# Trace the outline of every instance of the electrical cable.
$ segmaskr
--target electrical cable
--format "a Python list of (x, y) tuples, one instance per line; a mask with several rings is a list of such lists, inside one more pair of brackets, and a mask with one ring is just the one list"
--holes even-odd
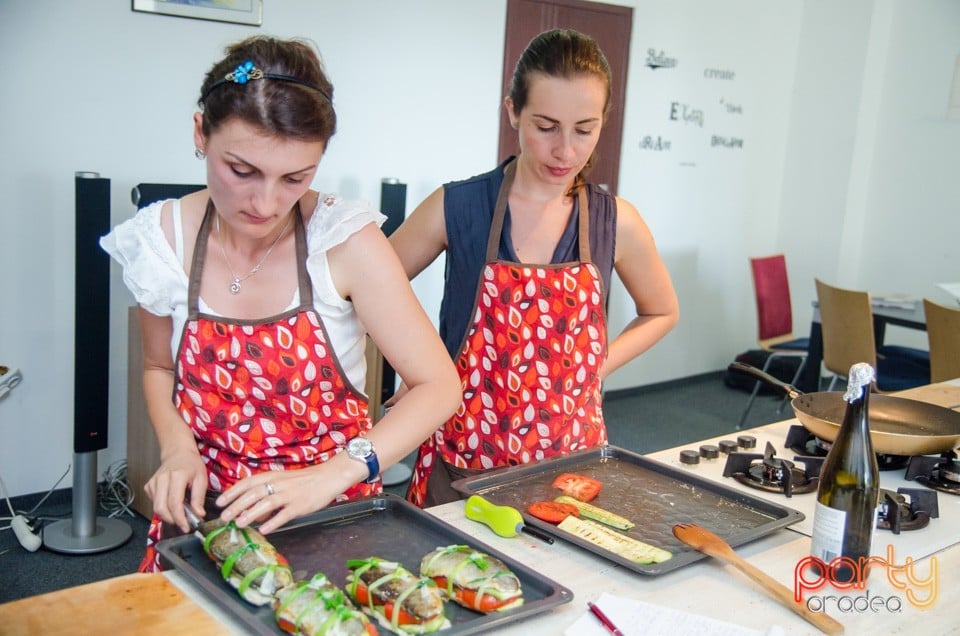
[(28, 511), (22, 514), (28, 516), (32, 516), (40, 506), (47, 500), (57, 487), (65, 478), (69, 473), (71, 469), (71, 464), (68, 464), (67, 468), (61, 476), (40, 500)]
[(7, 490), (4, 482), (1, 475), (0, 477), (0, 488), (2, 488), (4, 498), (6, 502), (11, 515), (10, 517), (4, 517), (0, 518), (0, 520), (5, 521), (9, 521), (18, 515), (18, 514), (13, 507)]
[(109, 466), (104, 473), (103, 480), (97, 485), (97, 496), (100, 508), (108, 513), (108, 517), (115, 518), (125, 512), (133, 518), (134, 514), (130, 507), (134, 500), (134, 495), (126, 480), (126, 460), (118, 460)]
[(6, 527), (12, 530), (23, 548), (31, 552), (37, 551), (42, 544), (42, 540), (33, 528), (33, 520), (28, 520), (25, 516), (17, 514), (10, 500), (6, 486), (0, 475), (0, 488), (2, 488), (4, 498), (11, 514), (10, 524)]

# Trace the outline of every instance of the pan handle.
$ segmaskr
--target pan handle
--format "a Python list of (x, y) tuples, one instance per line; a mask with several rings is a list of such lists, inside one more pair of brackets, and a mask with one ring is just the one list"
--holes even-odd
[(750, 376), (768, 385), (780, 390), (782, 394), (786, 396), (792, 400), (803, 393), (792, 385), (782, 381), (770, 374), (749, 364), (734, 361), (728, 365), (728, 372), (738, 373)]

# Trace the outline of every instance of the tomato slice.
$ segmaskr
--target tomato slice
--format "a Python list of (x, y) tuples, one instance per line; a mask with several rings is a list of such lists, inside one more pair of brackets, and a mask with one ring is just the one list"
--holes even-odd
[[(363, 606), (369, 606), (370, 602), (370, 597), (368, 588), (365, 583), (360, 582), (356, 587), (355, 595), (357, 603)], [(420, 623), (418, 619), (401, 608), (399, 612), (397, 623), (401, 625), (414, 625)], [(394, 603), (387, 601), (383, 605), (379, 606), (388, 621), (392, 619), (394, 607)], [(373, 603), (374, 607), (379, 607), (378, 599), (374, 599)]]
[(562, 473), (553, 482), (553, 487), (561, 489), (565, 494), (574, 498), (580, 501), (588, 502), (595, 498), (599, 493), (602, 487), (601, 482), (595, 479), (581, 475), (570, 473)]
[[(517, 597), (514, 597), (501, 600), (490, 594), (481, 594), (478, 602), (476, 590), (470, 590), (454, 586), (454, 592), (456, 599), (461, 605), (474, 609), (483, 613), (490, 613), (495, 611), (499, 608), (514, 602)], [(438, 576), (432, 578), (440, 588), (445, 590), (448, 584), (446, 577)]]
[(579, 510), (572, 504), (550, 501), (538, 501), (529, 505), (526, 510), (531, 515), (546, 522), (554, 524), (558, 524), (564, 520), (568, 515), (579, 516)]

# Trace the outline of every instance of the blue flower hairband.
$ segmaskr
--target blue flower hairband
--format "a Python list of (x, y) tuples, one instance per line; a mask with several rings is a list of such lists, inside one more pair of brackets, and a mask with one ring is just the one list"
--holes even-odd
[(311, 89), (321, 94), (328, 102), (332, 102), (329, 93), (321, 88), (309, 82), (293, 76), (280, 74), (266, 73), (256, 67), (252, 61), (248, 60), (238, 66), (231, 72), (225, 75), (223, 79), (216, 81), (201, 96), (200, 102), (204, 103), (211, 92), (219, 87), (230, 83), (244, 85), (250, 80), (271, 79), (295, 83)]
[(232, 81), (238, 84), (242, 85), (246, 83), (250, 80), (260, 79), (264, 77), (262, 70), (255, 67), (252, 61), (247, 60), (236, 68), (233, 72), (226, 75), (224, 79), (227, 81)]

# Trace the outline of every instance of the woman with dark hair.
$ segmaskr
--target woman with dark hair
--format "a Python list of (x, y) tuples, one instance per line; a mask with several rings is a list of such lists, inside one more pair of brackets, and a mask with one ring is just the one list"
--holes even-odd
[[(423, 507), (457, 499), (450, 481), (491, 468), (528, 463), (607, 442), (601, 402), (601, 381), (664, 337), (678, 321), (679, 308), (670, 277), (656, 249), (652, 235), (633, 205), (585, 181), (610, 104), (611, 76), (605, 56), (592, 38), (572, 30), (558, 29), (536, 35), (518, 60), (505, 107), (519, 138), (520, 153), (486, 174), (442, 186), (421, 203), (390, 239), (409, 277), (415, 276), (446, 251), (445, 287), (440, 313), (440, 334), (461, 375), (462, 403), (455, 414), (421, 446), (407, 498)], [(608, 344), (605, 308), (614, 269), (636, 307), (636, 317)]]
[[(263, 534), (329, 503), (382, 492), (378, 473), (406, 456), (450, 415), (460, 400), (456, 373), (379, 225), (386, 218), (368, 204), (309, 189), (336, 124), (332, 87), (313, 48), (301, 41), (254, 37), (231, 46), (204, 78), (194, 122), (195, 155), (206, 163), (207, 188), (179, 199), (153, 203), (105, 236), (100, 243), (123, 267), (124, 280), (139, 304), (144, 354), (144, 393), (161, 452), (161, 465), (145, 486), (155, 512), (142, 571), (158, 568), (153, 542), (189, 529), (184, 504), (200, 517), (215, 513), (244, 527), (257, 519)], [(364, 390), (366, 332), (412, 388), (407, 395), (372, 428)]]

